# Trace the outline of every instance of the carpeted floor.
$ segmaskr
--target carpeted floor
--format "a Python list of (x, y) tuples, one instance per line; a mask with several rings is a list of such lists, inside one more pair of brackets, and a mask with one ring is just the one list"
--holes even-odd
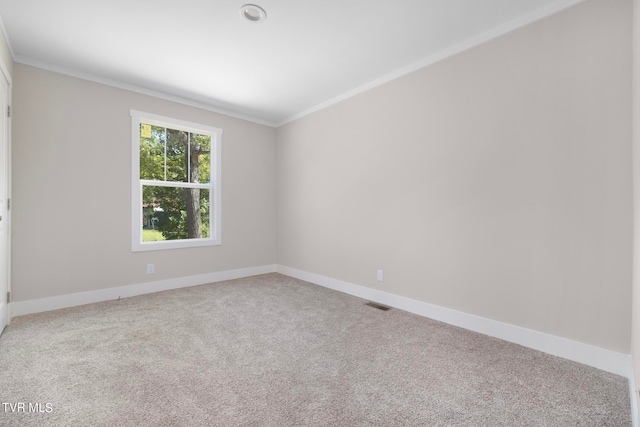
[[(15, 318), (0, 340), (0, 426), (438, 426), (630, 426), (631, 422), (627, 379), (526, 348), (397, 310), (381, 311), (365, 305), (363, 300), (277, 274), (265, 275)], [(12, 412), (7, 403), (31, 403), (36, 412), (22, 411)]]

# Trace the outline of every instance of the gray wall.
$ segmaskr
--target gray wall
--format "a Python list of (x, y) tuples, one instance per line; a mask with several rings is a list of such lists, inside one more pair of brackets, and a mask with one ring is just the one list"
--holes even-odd
[[(19, 301), (234, 269), (276, 263), (275, 146), (276, 132), (273, 128), (84, 80), (17, 64), (14, 71), (13, 107), (13, 300)], [(222, 148), (222, 246), (214, 247), (131, 253), (131, 124), (130, 109), (206, 124), (224, 129)], [(146, 275), (146, 263), (155, 263), (156, 275)]]
[[(331, 277), (624, 353), (630, 353), (632, 237), (631, 138), (631, 0), (592, 0), (278, 128), (278, 264)], [(376, 268), (385, 270), (385, 282), (376, 282)]]

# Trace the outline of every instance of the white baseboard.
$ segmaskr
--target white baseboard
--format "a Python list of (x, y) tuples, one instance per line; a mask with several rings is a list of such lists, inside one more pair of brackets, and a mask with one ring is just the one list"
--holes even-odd
[[(10, 308), (12, 317), (127, 297), (168, 290), (276, 272), (365, 299), (383, 304), (436, 320), (528, 347), (626, 377), (632, 381), (631, 360), (628, 355), (513, 325), (454, 310), (347, 282), (281, 265), (260, 266), (157, 281), (25, 301), (12, 302)], [(632, 395), (637, 398), (636, 393)]]
[(104, 289), (24, 301), (12, 302), (10, 314), (14, 317), (29, 314), (76, 306), (127, 297), (186, 287), (194, 286), (275, 272), (275, 264), (255, 267), (245, 268), (163, 280)]
[(429, 318), (501, 339), (550, 354), (564, 358), (629, 378), (631, 373), (630, 355), (624, 354), (540, 332), (458, 311), (339, 280), (277, 264), (277, 272), (286, 275), (375, 302), (400, 309)]

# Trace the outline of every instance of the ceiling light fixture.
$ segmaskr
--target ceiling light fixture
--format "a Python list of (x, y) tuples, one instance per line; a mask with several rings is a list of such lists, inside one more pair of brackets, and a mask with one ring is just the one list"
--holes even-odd
[(266, 12), (260, 7), (256, 5), (252, 4), (247, 4), (241, 7), (240, 12), (241, 16), (246, 20), (250, 22), (258, 23), (264, 21), (266, 18)]

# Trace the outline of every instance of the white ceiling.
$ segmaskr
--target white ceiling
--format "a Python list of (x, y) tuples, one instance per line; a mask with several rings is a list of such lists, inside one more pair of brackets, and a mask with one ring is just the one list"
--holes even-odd
[[(277, 125), (451, 54), (576, 4), (582, 0), (111, 0), (0, 0), (0, 15), (16, 61), (142, 91), (151, 91), (210, 109), (272, 125)], [(267, 11), (267, 20), (261, 23), (250, 23), (241, 18), (239, 8), (247, 2), (255, 2)]]

